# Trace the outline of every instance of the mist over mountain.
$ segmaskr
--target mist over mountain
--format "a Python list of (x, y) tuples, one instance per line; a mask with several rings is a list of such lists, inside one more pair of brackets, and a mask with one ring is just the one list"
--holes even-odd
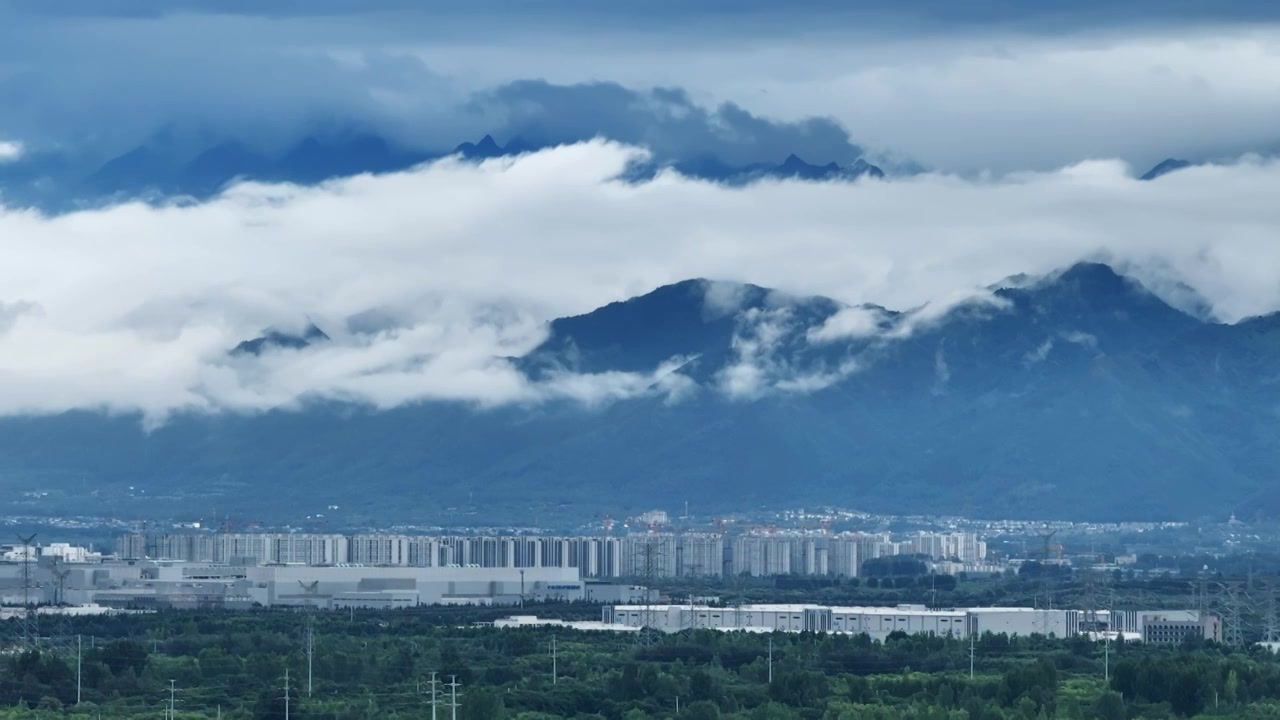
[[(833, 505), (885, 512), (1084, 519), (1191, 518), (1228, 513), (1274, 515), (1280, 510), (1274, 467), (1280, 466), (1280, 373), (1280, 313), (1222, 325), (1177, 310), (1136, 281), (1099, 264), (1080, 264), (1043, 278), (1022, 278), (950, 307), (893, 311), (732, 283), (692, 279), (551, 324), (547, 341), (513, 363), (531, 377), (654, 370), (659, 364), (685, 379), (681, 390), (589, 407), (567, 401), (484, 409), (438, 402), (380, 410), (327, 401), (255, 415), (179, 416), (148, 432), (135, 419), (84, 412), (0, 420), (0, 471), (10, 483), (45, 487), (44, 509), (125, 513), (131, 503), (146, 502), (146, 514), (191, 513), (191, 500), (224, 513), (284, 521), (338, 506), (346, 519), (442, 520), (481, 510), (488, 517), (527, 521), (531, 512), (585, 514), (688, 502), (702, 514), (758, 507)], [(245, 352), (323, 352), (316, 327), (300, 337), (261, 336)]]
[[(361, 132), (345, 132), (333, 134), (310, 135), (277, 153), (264, 152), (236, 139), (193, 147), (162, 134), (148, 142), (98, 164), (73, 152), (37, 153), (0, 166), (0, 200), (19, 206), (27, 205), (60, 211), (124, 200), (170, 200), (183, 197), (201, 200), (212, 197), (236, 181), (284, 182), (306, 185), (362, 174), (404, 171), (422, 163), (454, 155), (470, 162), (505, 157), (552, 147), (555, 143), (526, 141), (517, 137), (500, 146), (490, 134), (475, 142), (463, 142), (451, 150), (432, 151), (409, 148), (379, 135)], [(844, 167), (833, 161), (814, 166), (792, 153), (779, 163), (756, 162), (735, 166), (710, 153), (694, 157), (654, 159), (632, 169), (626, 177), (634, 182), (650, 179), (658, 172), (670, 168), (689, 176), (737, 185), (765, 178), (816, 180), (853, 180), (863, 177), (884, 178), (884, 171), (860, 158)]]

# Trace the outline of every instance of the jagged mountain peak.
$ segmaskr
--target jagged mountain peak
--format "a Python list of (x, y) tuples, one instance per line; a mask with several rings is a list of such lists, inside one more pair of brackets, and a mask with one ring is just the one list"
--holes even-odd
[(520, 146), (505, 148), (499, 145), (491, 135), (486, 134), (477, 143), (465, 142), (460, 144), (455, 148), (454, 153), (470, 160), (480, 160), (501, 157), (506, 155), (517, 154), (522, 150)]
[(1112, 350), (1129, 349), (1161, 341), (1202, 323), (1201, 319), (1174, 307), (1134, 278), (1116, 271), (1109, 265), (1097, 262), (1081, 262), (1055, 273), (997, 290), (996, 295), (1010, 303), (1012, 316), (1023, 318), (1034, 326), (1054, 332), (1083, 332), (1097, 336), (1099, 343)]
[(1101, 262), (1084, 261), (1075, 264), (1051, 277), (1047, 282), (1062, 284), (1072, 284), (1085, 291), (1099, 291), (1118, 292), (1132, 290), (1138, 282), (1118, 272), (1109, 265)]
[(267, 330), (260, 336), (240, 343), (230, 351), (230, 355), (250, 355), (257, 356), (267, 351), (275, 349), (284, 349), (301, 350), (316, 344), (330, 340), (329, 336), (314, 323), (309, 322), (300, 334), (273, 328)]
[(567, 367), (584, 372), (602, 372), (611, 370), (648, 371), (675, 357), (699, 357), (699, 367), (705, 374), (720, 368), (732, 352), (733, 339), (743, 328), (744, 319), (765, 314), (786, 314), (789, 325), (797, 332), (817, 325), (842, 307), (840, 303), (820, 296), (798, 296), (747, 283), (696, 278), (664, 285), (638, 296), (608, 304), (584, 314), (552, 321), (548, 339), (527, 358), (524, 366), (535, 374), (548, 367)]
[[(105, 161), (89, 149), (62, 148), (56, 153), (27, 153), (20, 162), (0, 165), (0, 193), (7, 197), (28, 197), (40, 207), (73, 207), (112, 197), (127, 196), (152, 199), (175, 195), (208, 198), (238, 179), (309, 184), (360, 174), (400, 171), (451, 154), (442, 150), (420, 150), (357, 126), (320, 127), (284, 146), (269, 149), (254, 139), (175, 132), (159, 133)], [(630, 181), (643, 182), (668, 167), (695, 178), (741, 186), (764, 178), (799, 179), (821, 181), (886, 176), (882, 169), (861, 158), (846, 166), (833, 162), (815, 166), (792, 152), (780, 165), (765, 160), (734, 165), (712, 154), (697, 154), (636, 163), (622, 175)], [(548, 143), (516, 136), (503, 146), (489, 133), (476, 142), (462, 142), (451, 153), (472, 161), (517, 155), (546, 147)], [(33, 190), (35, 177), (43, 179), (43, 190)]]
[(863, 177), (865, 176), (882, 179), (886, 176), (884, 171), (879, 167), (870, 163), (863, 158), (858, 158), (849, 168), (850, 175), (857, 177)]
[(932, 349), (946, 344), (954, 368), (978, 372), (1015, 370), (1056, 342), (1061, 348), (1054, 361), (1086, 362), (1097, 353), (1113, 354), (1153, 348), (1204, 322), (1169, 305), (1138, 282), (1104, 263), (1084, 262), (1038, 278), (1022, 277), (994, 291), (994, 296), (978, 297), (943, 310), (919, 309), (899, 313), (871, 304), (851, 305), (823, 297), (797, 297), (753, 284), (694, 279), (669, 284), (629, 299), (611, 303), (585, 314), (553, 321), (549, 339), (530, 356), (530, 368), (558, 366), (585, 372), (646, 371), (675, 357), (699, 357), (699, 377), (704, 380), (736, 362), (743, 342), (754, 347), (762, 328), (783, 354), (769, 358), (800, 372), (809, 365), (816, 375), (851, 361), (869, 366), (897, 353), (905, 370), (933, 364)]
[(1145, 304), (1166, 304), (1136, 279), (1115, 269), (1106, 263), (1091, 261), (1084, 261), (1037, 278), (1025, 275), (1015, 275), (1000, 284), (997, 292), (1006, 296), (1015, 297), (1021, 295), (1047, 297), (1071, 297), (1094, 304), (1133, 301)]

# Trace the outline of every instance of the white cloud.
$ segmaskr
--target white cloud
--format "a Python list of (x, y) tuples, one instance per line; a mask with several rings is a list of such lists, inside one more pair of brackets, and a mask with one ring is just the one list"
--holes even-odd
[(722, 317), (736, 313), (743, 305), (747, 297), (749, 285), (739, 282), (707, 281), (705, 285), (704, 308), (705, 314), (710, 318)]
[(1096, 336), (1082, 331), (1072, 331), (1061, 334), (1061, 338), (1069, 342), (1080, 345), (1089, 349), (1097, 349), (1098, 344)]
[[(354, 178), (318, 187), (243, 185), (206, 204), (156, 208), (133, 204), (51, 218), (27, 211), (0, 210), (0, 318), (0, 413), (53, 412), (75, 407), (144, 412), (155, 421), (176, 410), (214, 411), (293, 407), (317, 397), (353, 400), (381, 407), (431, 399), (493, 405), (567, 398), (593, 404), (640, 394), (680, 397), (691, 391), (684, 377), (668, 366), (646, 373), (558, 376), (532, 385), (501, 358), (521, 355), (544, 339), (547, 319), (584, 312), (670, 282), (699, 276), (741, 279), (797, 295), (824, 294), (850, 304), (872, 301), (893, 308), (925, 307), (912, 322), (928, 322), (964, 298), (987, 297), (979, 287), (1019, 272), (1044, 273), (1084, 258), (1100, 257), (1161, 272), (1196, 289), (1227, 320), (1280, 308), (1280, 246), (1273, 237), (1280, 220), (1280, 165), (1255, 161), (1185, 170), (1152, 183), (1137, 182), (1122, 163), (1096, 162), (1047, 173), (971, 181), (943, 175), (861, 184), (771, 183), (733, 190), (668, 174), (639, 187), (612, 180), (635, 151), (604, 143), (589, 143), (476, 166), (447, 161), (396, 175)], [(743, 362), (722, 380), (729, 393), (748, 398), (770, 387), (803, 390), (857, 368), (832, 368), (810, 379), (765, 364), (778, 338), (779, 307), (769, 304), (767, 323), (744, 335)], [(322, 348), (229, 359), (224, 351), (269, 326), (299, 326), (308, 315), (334, 338)], [(393, 328), (359, 335), (345, 331), (346, 318), (373, 308), (396, 320)]]
[(731, 345), (736, 357), (735, 361), (719, 373), (719, 387), (729, 398), (739, 400), (755, 400), (773, 388), (773, 382), (781, 375), (785, 375), (785, 360), (776, 354), (779, 344), (787, 334), (792, 320), (790, 308), (783, 307), (769, 309), (751, 308), (741, 313), (738, 319), (739, 328), (732, 339)]
[(940, 345), (935, 352), (935, 382), (931, 392), (935, 395), (942, 395), (946, 393), (951, 377), (951, 373), (947, 362), (945, 356), (944, 348)]
[[(1056, 338), (1091, 350), (1097, 350), (1098, 345), (1096, 336), (1082, 331), (1066, 331), (1058, 334)], [(1023, 360), (1025, 365), (1030, 366), (1045, 361), (1049, 356), (1055, 347), (1055, 337), (1047, 339), (1034, 349), (1025, 354)]]
[(1054, 339), (1048, 338), (1033, 350), (1028, 352), (1024, 357), (1024, 363), (1028, 366), (1037, 364), (1047, 359), (1054, 346)]
[(24, 155), (25, 147), (21, 142), (0, 140), (0, 164), (16, 161)]
[(978, 315), (986, 315), (1008, 309), (1010, 305), (1008, 300), (994, 294), (989, 288), (969, 287), (963, 287), (939, 292), (939, 297), (927, 301), (922, 305), (901, 316), (884, 335), (893, 339), (904, 339), (921, 330), (927, 330), (948, 318), (952, 311), (963, 306)]
[(1280, 141), (1273, 119), (1280, 114), (1280, 29), (1273, 24), (1242, 26), (1204, 24), (1192, 27), (1128, 28), (1123, 32), (1097, 30), (1048, 35), (995, 28), (948, 34), (867, 33), (851, 40), (850, 29), (796, 36), (787, 32), (724, 48), (695, 36), (629, 36), (571, 40), (575, 52), (566, 54), (563, 37), (506, 45), (473, 41), (458, 45), (435, 43), (416, 52), (428, 65), (448, 72), (465, 69), (490, 83), (511, 79), (511, 68), (560, 83), (607, 77), (635, 87), (682, 86), (704, 103), (736, 101), (770, 117), (793, 120), (816, 114), (832, 116), (849, 129), (853, 141), (873, 150), (896, 151), (931, 167), (960, 172), (1046, 170), (1086, 158), (1121, 157), (1147, 167), (1168, 156), (1216, 157), (1276, 149)]
[[(1274, 148), (1280, 137), (1269, 121), (1280, 111), (1280, 34), (1274, 26), (1248, 30), (1213, 27), (1196, 30), (1059, 37), (996, 35), (901, 42), (886, 48), (879, 58), (840, 58), (866, 49), (834, 49), (821, 43), (806, 45), (801, 54), (835, 50), (824, 66), (805, 56), (792, 58), (787, 66), (803, 65), (816, 70), (793, 82), (743, 73), (753, 84), (767, 88), (756, 108), (786, 118), (785, 108), (812, 108), (824, 98), (827, 111), (849, 127), (855, 140), (867, 147), (898, 149), (934, 167), (1004, 172), (1019, 168), (1045, 169), (1091, 157), (1123, 157), (1148, 165), (1168, 156), (1203, 156)], [(740, 93), (746, 89), (728, 81), (717, 92)]]
[(880, 324), (884, 321), (885, 315), (880, 309), (867, 307), (856, 306), (842, 308), (825, 320), (822, 325), (808, 330), (806, 336), (810, 343), (821, 344), (845, 340), (865, 338), (879, 334), (881, 330)]

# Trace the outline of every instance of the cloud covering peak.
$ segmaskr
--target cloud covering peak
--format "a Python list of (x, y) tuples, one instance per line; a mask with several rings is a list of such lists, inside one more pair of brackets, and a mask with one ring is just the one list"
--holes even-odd
[[(313, 187), (244, 183), (207, 202), (156, 206), (133, 203), (53, 217), (30, 211), (0, 210), (0, 413), (56, 412), (74, 407), (145, 413), (155, 421), (174, 411), (260, 410), (327, 398), (386, 407), (428, 399), (492, 405), (564, 398), (596, 403), (637, 394), (679, 395), (688, 389), (669, 365), (640, 373), (588, 376), (566, 374), (530, 382), (507, 359), (530, 351), (546, 337), (546, 323), (693, 276), (738, 279), (795, 293), (905, 309), (978, 292), (994, 279), (1022, 272), (1045, 273), (1087, 257), (1106, 257), (1138, 275), (1193, 286), (1224, 320), (1280, 309), (1280, 286), (1270, 269), (1280, 265), (1280, 247), (1273, 243), (1280, 165), (1253, 160), (1191, 168), (1152, 183), (1139, 181), (1123, 162), (1091, 162), (1054, 171), (975, 181), (947, 175), (924, 175), (894, 182), (817, 183), (778, 180), (734, 189), (668, 172), (640, 185), (614, 179), (643, 150), (595, 140), (477, 164), (448, 159), (402, 173), (350, 178)], [(235, 358), (227, 351), (266, 328), (302, 328), (309, 317), (333, 339), (316, 347)], [(866, 317), (833, 319), (831, 334), (864, 333)], [(752, 332), (742, 348), (754, 359), (772, 335)], [(381, 320), (358, 328), (347, 320), (373, 312)]]

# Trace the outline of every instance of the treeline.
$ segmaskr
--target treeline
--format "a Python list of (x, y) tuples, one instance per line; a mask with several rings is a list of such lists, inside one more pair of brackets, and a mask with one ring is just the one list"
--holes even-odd
[(1130, 577), (1114, 571), (1090, 575), (1055, 566), (1026, 563), (1027, 572), (987, 577), (931, 575), (894, 575), (894, 565), (881, 565), (878, 576), (855, 578), (797, 575), (762, 577), (683, 578), (664, 580), (664, 588), (672, 597), (717, 596), (726, 606), (738, 603), (806, 603), (853, 606), (895, 605), (904, 603), (929, 604), (948, 607), (993, 606), (1036, 606), (1049, 591), (1056, 606), (1083, 608), (1091, 599), (1098, 607), (1122, 610), (1180, 609), (1198, 606), (1201, 586), (1211, 595), (1226, 581), (1235, 580), (1253, 589), (1280, 586), (1280, 576), (1266, 575), (1191, 578), (1176, 576)]
[(433, 672), (440, 715), (448, 718), (451, 680), (458, 682), (459, 716), (465, 720), (569, 718), (623, 720), (645, 718), (858, 720), (862, 718), (937, 720), (1031, 720), (1061, 718), (1273, 717), (1280, 704), (1280, 663), (1267, 651), (1242, 653), (1204, 642), (1174, 647), (1106, 646), (1085, 639), (1017, 638), (988, 634), (974, 641), (896, 634), (883, 643), (846, 635), (722, 633), (703, 629), (664, 636), (542, 628), (498, 629), (470, 624), (492, 619), (492, 610), (467, 608), (412, 611), (301, 614), (276, 610), (158, 614), (77, 619), (72, 629), (81, 638), (55, 651), (9, 651), (0, 658), (0, 717), (163, 718), (173, 689), (175, 718), (283, 719), (287, 676), (290, 718), (429, 718)]

